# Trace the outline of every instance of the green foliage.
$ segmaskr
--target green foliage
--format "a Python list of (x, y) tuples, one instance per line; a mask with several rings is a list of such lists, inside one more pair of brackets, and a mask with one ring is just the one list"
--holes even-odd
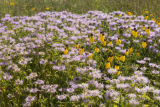
[(147, 10), (155, 16), (158, 17), (160, 16), (159, 10), (160, 12), (160, 5), (159, 0), (0, 0), (0, 17), (3, 17), (5, 13), (6, 14), (10, 14), (14, 16), (21, 15), (32, 15), (39, 12), (46, 11), (69, 11), (74, 13), (78, 13), (80, 14), (85, 13), (90, 10), (97, 10), (105, 12), (117, 11), (118, 10), (127, 12), (130, 11), (138, 15), (144, 14), (144, 11)]

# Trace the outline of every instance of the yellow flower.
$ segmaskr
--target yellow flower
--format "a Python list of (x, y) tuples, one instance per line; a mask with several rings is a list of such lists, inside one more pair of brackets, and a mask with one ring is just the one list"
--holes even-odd
[(160, 28), (160, 21), (158, 24)]
[(103, 41), (103, 46), (106, 46), (106, 41)]
[(152, 21), (155, 21), (155, 18), (151, 18)]
[(96, 46), (95, 51), (97, 54), (99, 51), (99, 50)]
[(36, 10), (34, 9), (36, 8), (32, 8), (32, 11)]
[(125, 54), (127, 57), (129, 55), (129, 51), (126, 51)]
[(112, 41), (111, 41), (107, 44), (110, 46), (112, 46)]
[(45, 10), (49, 10), (49, 7), (46, 7)]
[(150, 16), (153, 16), (153, 14), (150, 14)]
[(129, 54), (132, 54), (133, 52), (133, 48), (131, 48), (133, 47), (129, 48)]
[(84, 53), (84, 49), (83, 46), (80, 50), (80, 54), (83, 54)]
[(109, 57), (108, 60), (111, 64), (114, 58), (113, 56), (111, 57)]
[(99, 40), (101, 41), (103, 35), (102, 34), (101, 32), (99, 35)]
[(136, 39), (138, 35), (138, 32), (134, 30), (133, 29), (132, 34)]
[(79, 45), (77, 44), (75, 44), (75, 48), (78, 49), (79, 47)]
[(149, 28), (147, 29), (146, 30), (147, 35), (150, 35), (150, 29)]
[(125, 62), (125, 56), (121, 56), (120, 59), (120, 61)]
[(150, 11), (145, 11), (146, 14), (150, 13), (148, 12)]
[(16, 4), (14, 2), (10, 2), (10, 6), (14, 6)]
[(105, 37), (103, 36), (105, 35), (102, 35), (101, 42), (104, 42)]
[(120, 75), (120, 71), (117, 71), (117, 75)]
[(97, 34), (97, 32), (98, 31), (94, 30), (94, 33)]
[(66, 56), (68, 53), (68, 48), (65, 48), (64, 53)]
[(147, 16), (146, 14), (145, 19), (148, 20), (148, 15)]
[(99, 36), (99, 40), (102, 42), (103, 42), (105, 38), (103, 33), (101, 32)]
[(147, 44), (146, 42), (142, 42), (142, 48), (146, 48)]
[(107, 69), (111, 68), (111, 66), (110, 62), (107, 62), (105, 66), (106, 70)]
[(92, 36), (89, 38), (89, 42), (92, 43), (94, 42), (94, 36)]
[(146, 29), (145, 26), (144, 27), (143, 25), (142, 30), (146, 31), (144, 30)]
[(148, 104), (144, 104), (143, 107), (149, 107), (149, 105)]
[(120, 45), (121, 44), (121, 40), (119, 39), (116, 40), (116, 45)]
[(89, 57), (89, 59), (92, 59), (93, 55), (93, 53), (91, 53)]
[(130, 12), (128, 12), (128, 15), (130, 16), (134, 15)]
[(140, 38), (143, 38), (143, 35), (140, 35)]
[(138, 56), (140, 56), (140, 53), (138, 52), (135, 54)]
[(117, 65), (115, 65), (115, 69), (118, 70), (119, 70), (119, 66)]

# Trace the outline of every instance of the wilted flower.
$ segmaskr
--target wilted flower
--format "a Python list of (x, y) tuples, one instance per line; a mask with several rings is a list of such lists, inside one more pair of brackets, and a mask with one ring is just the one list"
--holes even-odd
[(67, 92), (72, 93), (74, 92), (74, 88), (69, 88), (68, 87)]
[(9, 98), (13, 98), (15, 96), (12, 94), (8, 94), (7, 97)]
[(70, 100), (73, 101), (79, 101), (80, 97), (81, 96), (75, 95), (74, 95), (70, 97)]
[(42, 84), (41, 89), (46, 90), (50, 88), (50, 85), (43, 85)]
[(153, 69), (152, 74), (159, 74), (159, 71), (155, 70), (154, 71)]
[(99, 71), (92, 71), (94, 72), (90, 72), (90, 76), (94, 78), (101, 78), (102, 73)]
[(144, 67), (139, 68), (143, 71), (144, 71), (148, 68)]
[(23, 107), (27, 107), (31, 106), (31, 102), (27, 102), (23, 104)]
[(155, 96), (154, 98), (159, 101), (160, 101), (160, 96)]
[(126, 83), (125, 84), (121, 83), (122, 84), (116, 84), (116, 87), (119, 88), (125, 89), (126, 88), (130, 88), (130, 85)]
[(30, 93), (37, 93), (39, 90), (36, 88), (31, 88), (30, 91)]
[(16, 79), (15, 83), (18, 85), (22, 85), (23, 83), (23, 81), (18, 79), (17, 81)]
[(137, 60), (137, 63), (144, 64), (147, 62), (144, 60)]
[(13, 78), (10, 74), (6, 73), (3, 74), (3, 79), (8, 80), (12, 79)]
[(49, 60), (41, 59), (40, 60), (40, 64), (46, 64), (48, 61)]
[(54, 93), (56, 92), (56, 89), (54, 88), (49, 88), (47, 91), (47, 92)]
[(136, 97), (136, 95), (134, 94), (128, 94), (128, 97), (132, 99), (135, 99)]
[(36, 78), (38, 76), (37, 73), (31, 73), (30, 75), (25, 78), (29, 79)]
[(35, 96), (29, 96), (24, 100), (27, 102), (31, 102), (35, 100)]
[(57, 97), (59, 100), (63, 100), (68, 96), (64, 95), (57, 95)]
[(43, 52), (39, 52), (39, 55), (43, 55), (44, 57), (45, 53)]
[(111, 74), (116, 74), (117, 70), (113, 68), (109, 68), (111, 69), (108, 69), (108, 73)]
[(129, 99), (129, 103), (132, 105), (138, 105), (139, 103), (139, 101), (135, 99), (131, 99), (130, 101)]
[(39, 85), (44, 84), (44, 81), (42, 80), (38, 80), (34, 83)]

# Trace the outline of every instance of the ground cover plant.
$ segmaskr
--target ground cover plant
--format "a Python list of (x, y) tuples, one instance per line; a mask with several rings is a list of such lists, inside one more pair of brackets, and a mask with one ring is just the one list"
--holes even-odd
[(60, 106), (68, 107), (77, 106), (88, 106), (103, 107), (107, 106), (112, 107), (130, 107), (135, 106), (140, 107), (145, 106), (143, 107), (151, 106), (156, 107), (160, 106), (160, 49), (160, 24), (158, 20), (154, 19), (152, 15), (147, 11), (145, 11), (146, 16), (135, 16), (130, 12), (126, 13), (119, 11), (111, 12), (107, 14), (100, 11), (90, 11), (84, 15), (75, 14), (65, 11), (60, 12), (42, 12), (32, 16), (18, 16), (12, 17), (8, 14), (3, 18), (1, 19), (0, 30), (0, 100), (0, 105), (5, 107), (16, 106), (14, 107), (27, 106), (40, 106), (44, 107), (53, 106), (51, 107)]

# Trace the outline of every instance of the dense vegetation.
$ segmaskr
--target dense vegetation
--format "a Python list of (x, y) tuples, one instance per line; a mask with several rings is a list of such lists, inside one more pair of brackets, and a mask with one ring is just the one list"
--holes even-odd
[(106, 0), (45, 0), (14, 0), (16, 1), (2, 0), (1, 3), (0, 11), (2, 11), (0, 22), (0, 106), (3, 107), (26, 107), (30, 106), (37, 107), (54, 107), (58, 106), (67, 107), (77, 106), (84, 107), (134, 107), (160, 107), (160, 32), (160, 22), (158, 10), (158, 0), (148, 0), (148, 2), (142, 2), (143, 0), (116, 0), (112, 1)]

